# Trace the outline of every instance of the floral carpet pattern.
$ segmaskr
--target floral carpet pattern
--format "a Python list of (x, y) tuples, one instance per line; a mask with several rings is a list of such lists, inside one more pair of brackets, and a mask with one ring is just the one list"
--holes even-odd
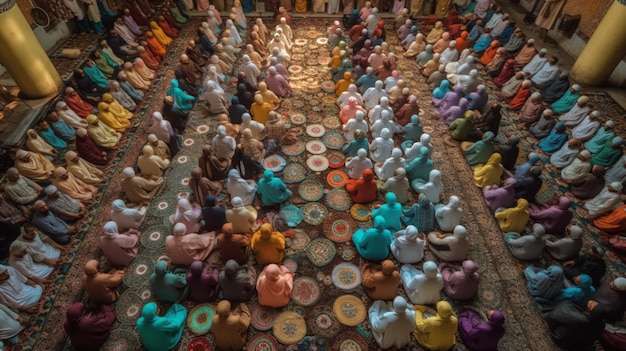
[[(369, 207), (352, 204), (344, 189), (343, 156), (336, 152), (343, 142), (334, 87), (328, 67), (329, 54), (324, 42), (326, 26), (332, 21), (317, 19), (298, 19), (293, 25), (296, 42), (293, 48), (289, 81), (295, 92), (282, 101), (279, 112), (299, 141), (277, 152), (286, 162), (283, 171), (276, 174), (284, 179), (294, 196), (281, 208), (293, 219), (292, 227), (282, 231), (288, 239), (284, 264), (296, 273), (291, 303), (277, 310), (258, 306), (256, 294), (249, 303), (253, 318), (248, 334), (247, 351), (266, 350), (377, 350), (366, 316), (366, 308), (373, 303), (356, 282), (361, 278), (351, 267), (358, 267), (361, 261), (349, 237), (357, 228), (370, 228)], [(431, 131), (434, 146), (433, 161), (442, 174), (445, 187), (444, 198), (457, 194), (463, 205), (463, 224), (467, 227), (471, 245), (469, 257), (477, 263), (481, 277), (479, 292), (473, 302), (451, 304), (457, 314), (467, 308), (482, 310), (497, 308), (506, 315), (506, 334), (500, 343), (499, 350), (556, 350), (536, 307), (528, 294), (522, 272), (525, 264), (514, 259), (504, 245), (503, 235), (484, 202), (480, 189), (467, 185), (472, 174), (459, 149), (443, 143), (448, 129), (430, 109), (430, 90), (413, 61), (401, 58), (398, 69), (411, 86), (424, 112), (420, 119), (425, 129)], [(101, 349), (108, 351), (127, 351), (143, 349), (135, 327), (142, 305), (153, 300), (148, 281), (156, 261), (165, 254), (165, 237), (171, 233), (170, 215), (174, 213), (177, 201), (188, 188), (189, 176), (203, 145), (211, 140), (217, 125), (217, 117), (207, 115), (199, 102), (191, 113), (181, 150), (166, 173), (166, 183), (150, 205), (148, 215), (141, 228), (139, 255), (126, 270), (120, 299), (116, 304), (117, 322), (109, 340)], [(105, 262), (98, 251), (100, 228), (108, 219), (111, 201), (119, 196), (119, 174), (124, 167), (133, 166), (146, 137), (141, 127), (129, 134), (118, 154), (120, 160), (110, 171), (112, 178), (72, 245), (67, 261), (56, 275), (56, 279), (46, 287), (47, 299), (43, 309), (23, 336), (23, 343), (17, 350), (72, 350), (60, 329), (67, 306), (83, 296), (80, 281), (83, 264), (94, 256)], [(160, 81), (141, 112), (144, 119), (159, 108), (180, 52), (182, 39), (191, 37), (194, 25), (190, 23), (169, 51), (170, 61), (159, 72)], [(306, 337), (297, 344), (289, 346), (278, 343), (272, 328), (275, 320), (285, 311), (295, 312), (306, 319)], [(198, 337), (186, 329), (177, 350), (212, 350), (212, 332)], [(505, 111), (501, 132), (505, 134), (520, 133), (525, 154), (533, 149), (536, 142), (526, 131), (520, 131), (511, 113)], [(584, 216), (586, 212), (578, 207), (574, 218), (586, 228), (585, 246), (595, 245), (599, 237)], [(554, 170), (543, 176), (548, 189), (539, 198), (563, 192), (564, 188), (553, 180)], [(609, 274), (614, 275), (624, 267), (617, 257), (609, 253)], [(614, 103), (609, 104), (606, 96), (598, 95), (606, 114), (618, 112)], [(390, 35), (388, 41), (393, 52), (401, 53), (398, 40)], [(206, 260), (221, 268), (220, 254), (215, 251)], [(302, 326), (290, 325), (282, 327), (283, 332), (299, 333)], [(404, 350), (423, 350), (414, 339)], [(320, 124), (326, 132), (321, 135), (307, 127)], [(454, 350), (466, 350), (459, 338)], [(426, 251), (425, 260), (437, 260), (430, 252)], [(314, 155), (320, 145), (327, 147), (320, 155)], [(266, 212), (261, 207), (258, 218), (264, 221)], [(314, 147), (305, 147), (309, 141), (321, 141)], [(548, 257), (534, 264), (549, 265)], [(229, 85), (226, 91), (232, 93), (235, 86)], [(193, 303), (184, 303), (191, 311)], [(405, 295), (401, 286), (398, 293)]]

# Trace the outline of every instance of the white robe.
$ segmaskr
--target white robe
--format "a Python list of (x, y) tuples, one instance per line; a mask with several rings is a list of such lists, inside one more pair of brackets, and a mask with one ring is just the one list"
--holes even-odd
[(6, 281), (0, 283), (0, 303), (1, 303), (16, 310), (23, 307), (30, 307), (36, 305), (41, 298), (43, 291), (42, 287), (38, 285), (34, 287), (26, 284), (27, 278), (24, 276), (13, 267), (7, 266), (7, 270), (9, 270), (10, 276)]
[(417, 268), (407, 264), (406, 264), (401, 267), (400, 276), (406, 293), (412, 303), (420, 305), (431, 304), (437, 303), (440, 299), (440, 293), (444, 285), (442, 275), (438, 269), (435, 276), (427, 277), (422, 271)]
[(397, 168), (406, 168), (406, 163), (404, 158), (400, 158), (396, 159), (391, 157), (385, 160), (381, 167), (375, 167), (375, 173), (379, 180), (385, 181), (389, 179), (394, 176), (394, 173)]
[(391, 120), (386, 121), (382, 119), (380, 119), (373, 124), (371, 128), (371, 133), (373, 138), (378, 138), (381, 134), (382, 130), (386, 128), (387, 129), (393, 134), (400, 132), (401, 130), (396, 123)]
[(375, 106), (379, 104), (379, 102), (380, 98), (384, 96), (385, 96), (386, 98), (387, 94), (384, 89), (376, 89), (375, 87), (371, 87), (367, 89), (363, 95), (363, 99), (365, 106), (366, 109), (369, 110), (373, 109)]
[(591, 163), (587, 160), (588, 161), (583, 161), (576, 157), (571, 164), (562, 169), (561, 174), (561, 178), (565, 180), (573, 180), (577, 178), (582, 176), (590, 171), (592, 167)]
[(592, 138), (596, 133), (601, 126), (601, 123), (597, 120), (593, 120), (593, 121), (589, 119), (589, 115), (587, 115), (579, 125), (573, 128), (572, 133), (572, 137), (573, 137), (582, 141), (585, 141)]
[(547, 61), (547, 57), (540, 57), (537, 53), (532, 59), (522, 70), (522, 71), (530, 74), (534, 74), (538, 72), (543, 66)]
[(217, 135), (212, 139), (212, 144), (215, 148), (215, 153), (218, 158), (227, 159), (231, 159), (234, 155), (236, 147), (236, 143), (235, 139), (227, 135), (221, 137)]
[(392, 302), (387, 302), (380, 300), (376, 300), (370, 308), (368, 315), (373, 337), (381, 348), (386, 349), (393, 347), (399, 349), (409, 344), (411, 340), (411, 334), (415, 328), (415, 312), (409, 307), (402, 313), (396, 312)]
[(234, 181), (230, 179), (227, 180), (226, 185), (226, 189), (230, 196), (231, 200), (235, 197), (240, 197), (242, 200), (244, 205), (250, 205), (253, 201), (256, 193), (257, 185), (254, 180), (246, 180), (242, 178), (239, 178)]
[(9, 264), (25, 276), (32, 278), (39, 278), (41, 279), (46, 278), (54, 271), (54, 267), (49, 266), (45, 264), (35, 262), (30, 254), (26, 254), (23, 258), (18, 258), (12, 255), (9, 259)]
[(60, 109), (56, 111), (58, 115), (65, 123), (71, 127), (76, 129), (81, 128), (88, 128), (88, 122), (84, 119), (79, 116), (72, 110), (68, 108), (69, 109)]
[(394, 112), (391, 107), (387, 106), (377, 105), (369, 112), (368, 116), (369, 122), (372, 125), (376, 122), (381, 119), (381, 115), (383, 111), (385, 111), (389, 112), (389, 117), (394, 116)]
[(589, 211), (589, 215), (593, 216), (598, 215), (604, 214), (610, 212), (620, 201), (620, 192), (613, 192), (609, 191), (607, 186), (595, 197), (585, 203), (584, 207)]
[(41, 235), (42, 236), (47, 239), (45, 235), (38, 231), (33, 241), (28, 241), (23, 238), (23, 234), (19, 236), (16, 240), (20, 240), (28, 245), (29, 253), (35, 262), (40, 262), (47, 258), (48, 259), (56, 259), (60, 257), (60, 250), (47, 243), (41, 239)]
[(144, 219), (146, 212), (146, 207), (143, 207), (139, 210), (132, 208), (128, 208), (124, 208), (119, 210), (112, 210), (110, 213), (110, 219), (115, 222), (118, 226), (118, 230), (123, 233), (132, 228), (138, 229)]
[(405, 236), (406, 230), (401, 230), (396, 232), (394, 241), (390, 244), (390, 251), (399, 263), (405, 263), (410, 264), (419, 262), (423, 259), (424, 251), (425, 241), (417, 237), (413, 240), (409, 239)]
[(454, 228), (461, 223), (462, 212), (462, 208), (453, 208), (448, 205), (444, 205), (436, 210), (435, 217), (437, 223), (443, 232), (451, 232)]
[(0, 339), (5, 340), (11, 339), (20, 333), (24, 327), (20, 323), (18, 320), (19, 315), (8, 307), (0, 303)]
[(550, 163), (558, 168), (563, 168), (571, 164), (576, 158), (579, 153), (580, 152), (578, 148), (571, 149), (569, 146), (569, 143), (565, 143), (561, 148), (550, 156)]
[(623, 183), (626, 179), (626, 168), (623, 166), (626, 161), (626, 155), (623, 155), (606, 173), (604, 178), (607, 183), (618, 182)]
[(349, 161), (345, 163), (345, 167), (348, 171), (348, 174), (351, 179), (361, 179), (363, 174), (364, 170), (368, 169), (372, 169), (373, 165), (371, 160), (366, 157), (362, 159), (358, 157), (354, 157)]
[(367, 134), (369, 130), (369, 124), (364, 120), (358, 120), (355, 118), (351, 118), (345, 125), (343, 129), (345, 138), (347, 142), (354, 140), (354, 134), (356, 130), (360, 130)]
[(361, 94), (357, 92), (352, 93), (348, 91), (344, 91), (339, 97), (336, 102), (340, 109), (348, 105), (348, 99), (351, 97), (355, 97), (357, 100), (357, 104), (362, 107), (364, 103), (364, 102), (363, 98)]
[(569, 111), (559, 117), (559, 120), (569, 127), (573, 127), (578, 125), (591, 111), (591, 107), (587, 105), (582, 107), (576, 103)]
[(375, 162), (383, 162), (391, 156), (394, 146), (394, 141), (390, 138), (387, 139), (382, 137), (376, 137), (370, 146), (370, 158)]

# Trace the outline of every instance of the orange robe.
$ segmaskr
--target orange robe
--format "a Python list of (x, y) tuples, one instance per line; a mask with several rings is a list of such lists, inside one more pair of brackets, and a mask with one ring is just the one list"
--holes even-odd
[(509, 103), (509, 108), (516, 110), (519, 110), (525, 103), (531, 94), (531, 92), (530, 88), (521, 87), (518, 91), (516, 95), (514, 97)]
[(616, 209), (612, 212), (597, 219), (593, 223), (597, 228), (609, 233), (623, 233), (626, 229), (626, 203)]

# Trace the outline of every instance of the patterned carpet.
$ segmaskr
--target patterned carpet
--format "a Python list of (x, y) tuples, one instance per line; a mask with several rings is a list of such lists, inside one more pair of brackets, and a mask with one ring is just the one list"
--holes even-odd
[[(295, 37), (300, 39), (293, 48), (290, 82), (295, 92), (282, 102), (279, 111), (299, 136), (299, 142), (278, 152), (286, 161), (286, 167), (280, 174), (294, 194), (287, 204), (300, 208), (304, 214), (302, 223), (285, 232), (287, 238), (286, 262), (296, 273), (292, 302), (277, 311), (259, 307), (255, 295), (249, 305), (254, 319), (249, 331), (247, 350), (377, 350), (366, 319), (358, 318), (363, 311), (358, 304), (344, 304), (342, 319), (333, 314), (333, 304), (338, 297), (349, 295), (357, 297), (367, 307), (372, 303), (360, 286), (347, 292), (334, 287), (331, 276), (335, 267), (343, 263), (360, 264), (360, 259), (348, 237), (359, 227), (368, 228), (372, 222), (358, 222), (350, 216), (351, 201), (343, 188), (329, 185), (341, 179), (331, 168), (320, 172), (311, 171), (307, 162), (311, 155), (306, 149), (308, 141), (321, 141), (328, 150), (322, 154), (341, 170), (341, 156), (337, 149), (343, 143), (332, 81), (327, 68), (328, 52), (321, 39), (330, 20), (298, 19), (293, 26)], [(505, 313), (507, 333), (500, 343), (499, 350), (558, 350), (551, 340), (532, 300), (528, 295), (522, 273), (524, 265), (511, 256), (504, 244), (501, 232), (485, 204), (479, 189), (467, 184), (472, 175), (458, 148), (443, 143), (448, 129), (430, 110), (430, 93), (413, 60), (400, 59), (399, 68), (425, 112), (421, 117), (422, 124), (433, 136), (435, 167), (442, 172), (445, 188), (444, 196), (457, 195), (463, 202), (463, 222), (470, 235), (471, 248), (469, 256), (477, 263), (481, 277), (478, 296), (467, 304), (452, 303), (457, 314), (466, 308), (485, 310), (496, 308)], [(121, 351), (140, 350), (140, 341), (134, 326), (142, 305), (153, 300), (147, 281), (155, 262), (165, 253), (164, 242), (172, 227), (168, 217), (174, 213), (179, 194), (188, 190), (188, 178), (203, 144), (211, 139), (217, 125), (216, 116), (207, 116), (199, 103), (191, 113), (181, 152), (175, 156), (166, 176), (167, 182), (152, 202), (141, 230), (139, 255), (126, 271), (121, 298), (116, 304), (117, 322), (109, 340), (102, 349)], [(26, 321), (31, 327), (24, 334), (18, 350), (72, 350), (60, 329), (67, 306), (82, 297), (80, 282), (83, 264), (93, 257), (100, 257), (97, 244), (102, 224), (107, 221), (111, 201), (118, 196), (119, 179), (112, 177), (84, 224), (81, 234), (74, 240), (67, 261), (47, 287), (47, 300), (40, 314)], [(284, 311), (294, 311), (306, 318), (307, 336), (299, 345), (286, 346), (277, 343), (271, 327), (277, 314)], [(144, 119), (159, 108), (177, 57), (183, 49), (179, 46), (169, 51), (170, 63), (159, 70), (160, 81), (141, 111)], [(141, 128), (128, 134), (110, 174), (117, 175), (124, 167), (133, 165), (146, 136)], [(212, 333), (199, 337), (186, 329), (177, 350), (210, 350), (197, 345), (203, 338), (212, 344)], [(501, 130), (506, 136), (521, 131), (506, 111)], [(548, 189), (540, 198), (563, 192), (563, 186), (544, 174)], [(603, 94), (592, 97), (607, 111), (617, 112), (617, 107)], [(327, 132), (318, 138), (309, 137), (305, 129), (318, 123)], [(609, 254), (609, 274), (614, 275), (624, 267), (615, 256)], [(534, 150), (535, 140), (526, 132), (521, 132), (524, 151)], [(194, 25), (188, 25), (174, 45), (180, 45), (182, 37), (191, 38)], [(585, 247), (598, 241), (598, 234), (590, 231), (585, 237)], [(217, 252), (212, 252), (207, 261), (221, 267), (222, 263)], [(583, 218), (585, 210), (577, 209), (575, 220), (592, 229)], [(401, 52), (397, 39), (391, 36), (388, 40), (393, 51)], [(414, 340), (405, 350), (423, 350)], [(347, 270), (343, 283), (349, 285), (354, 277)], [(338, 321), (350, 317), (352, 326), (346, 326)], [(467, 350), (459, 341), (453, 350)], [(427, 250), (425, 260), (437, 260)], [(546, 258), (535, 264), (546, 265), (551, 261)], [(358, 214), (367, 213), (367, 209), (354, 209)], [(276, 164), (268, 159), (267, 166)], [(190, 310), (195, 305), (185, 303)]]

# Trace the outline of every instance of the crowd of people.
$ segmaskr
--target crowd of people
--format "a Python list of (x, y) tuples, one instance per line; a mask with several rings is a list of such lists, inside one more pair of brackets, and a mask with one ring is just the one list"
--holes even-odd
[[(336, 21), (326, 30), (330, 64), (345, 141), (347, 191), (355, 203), (385, 202), (371, 211), (372, 227), (356, 230), (351, 239), (362, 260), (361, 270), (363, 291), (373, 300), (368, 315), (373, 337), (381, 348), (404, 347), (414, 338), (427, 350), (445, 350), (456, 344), (456, 331), (471, 350), (493, 350), (504, 335), (504, 312), (464, 310), (455, 316), (451, 304), (441, 298), (441, 292), (454, 301), (471, 301), (478, 293), (480, 267), (468, 257), (471, 237), (463, 225), (462, 199), (454, 195), (445, 200), (441, 172), (433, 167), (431, 138), (420, 125), (420, 116), (435, 114), (450, 128), (446, 144), (460, 147), (499, 226), (511, 254), (521, 261), (536, 261), (546, 253), (561, 264), (544, 267), (529, 265), (525, 270), (529, 292), (538, 304), (555, 341), (565, 348), (590, 345), (598, 338), (617, 348), (624, 346), (623, 314), (626, 310), (626, 277), (605, 278), (606, 267), (601, 246), (581, 252), (583, 230), (572, 221), (571, 200), (564, 195), (540, 204), (536, 197), (542, 187), (540, 157), (561, 170), (561, 178), (575, 198), (586, 201), (584, 206), (599, 230), (619, 235), (625, 226), (624, 205), (619, 206), (626, 174), (621, 138), (614, 133), (614, 122), (603, 116), (558, 67), (558, 58), (535, 46), (497, 5), (482, 0), (461, 6), (437, 6), (438, 20), (428, 18), (420, 23), (410, 18), (408, 9), (394, 8), (396, 33), (391, 33), (370, 1), (355, 12), (344, 3), (344, 22)], [(151, 201), (165, 181), (164, 175), (177, 151), (191, 109), (198, 108), (219, 121), (215, 136), (205, 145), (189, 178), (189, 195), (179, 199), (165, 244), (168, 258), (157, 262), (149, 281), (154, 298), (169, 309), (160, 313), (157, 302), (144, 304), (136, 327), (145, 348), (151, 351), (171, 350), (180, 342), (188, 312), (180, 301), (213, 302), (221, 295), (212, 327), (216, 347), (227, 351), (244, 348), (251, 316), (247, 303), (256, 294), (260, 305), (279, 309), (290, 302), (294, 275), (284, 264), (285, 236), (259, 217), (255, 203), (276, 210), (293, 195), (281, 179), (261, 165), (264, 158), (297, 141), (277, 111), (283, 98), (292, 93), (288, 69), (295, 40), (288, 3), (281, 1), (272, 27), (268, 28), (261, 17), (250, 23), (244, 13), (251, 11), (251, 3), (236, 1), (226, 20), (220, 16), (220, 8), (198, 0), (197, 7), (208, 15), (185, 45), (159, 112), (154, 112), (145, 130), (148, 138), (134, 167), (125, 167), (120, 177), (123, 197), (112, 202), (110, 220), (103, 226), (99, 244), (108, 266), (93, 260), (86, 262), (82, 279), (87, 299), (69, 306), (65, 330), (76, 350), (100, 348), (110, 334), (125, 268), (137, 257), (140, 228)], [(9, 256), (9, 265), (0, 267), (0, 339), (15, 343), (22, 328), (18, 312), (36, 313), (47, 282), (103, 186), (109, 182), (110, 160), (130, 129), (144, 128), (136, 113), (151, 90), (159, 68), (168, 58), (168, 48), (188, 20), (189, 1), (176, 1), (155, 12), (149, 4), (131, 1), (121, 14), (92, 29), (112, 28), (84, 66), (76, 71), (64, 97), (28, 135), (25, 147), (17, 150), (0, 198), (4, 254)], [(527, 162), (517, 165), (520, 137), (499, 133), (503, 107), (517, 112), (510, 114), (539, 141), (537, 153), (529, 153)], [(418, 93), (398, 69), (398, 60), (414, 59), (432, 89), (432, 106), (418, 106)], [(405, 52), (392, 52), (386, 40), (396, 34)], [(212, 266), (205, 261), (213, 250), (219, 251), (223, 267)], [(498, 102), (490, 103), (486, 78), (493, 77)], [(222, 191), (228, 194), (228, 209), (216, 201)], [(626, 238), (616, 235), (609, 241), (616, 250)], [(424, 261), (424, 250), (432, 252), (441, 262)], [(258, 265), (246, 264), (251, 254)], [(397, 294), (401, 284), (407, 297)], [(304, 6), (296, 0), (295, 12)], [(237, 91), (230, 95), (231, 82)]]

